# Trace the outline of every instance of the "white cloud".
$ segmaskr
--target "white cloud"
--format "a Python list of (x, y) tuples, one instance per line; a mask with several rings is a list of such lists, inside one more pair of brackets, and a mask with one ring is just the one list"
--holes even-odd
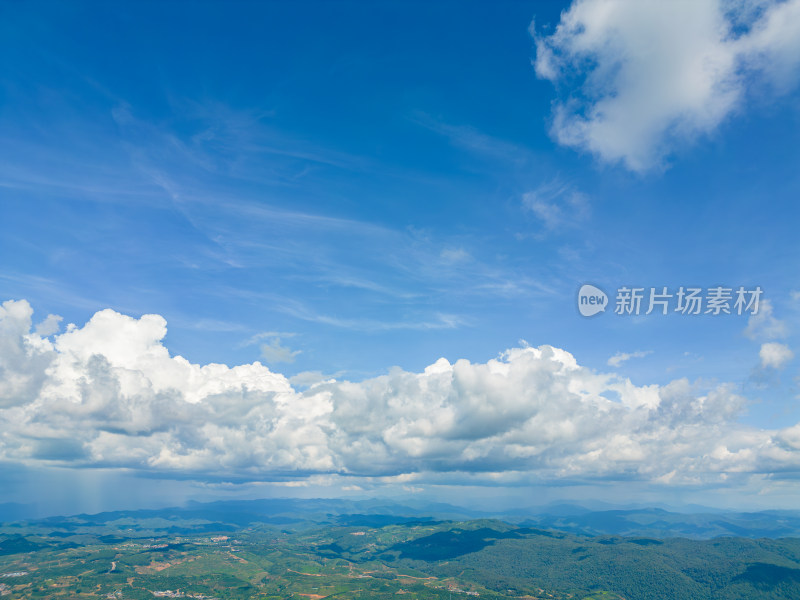
[(294, 337), (295, 333), (285, 332), (276, 332), (270, 331), (256, 334), (240, 344), (241, 347), (249, 346), (260, 343), (260, 346), (261, 356), (267, 363), (272, 364), (283, 362), (288, 363), (294, 362), (296, 356), (303, 351), (293, 350), (281, 342), (282, 338), (290, 337)]
[(748, 323), (743, 333), (747, 337), (754, 340), (766, 340), (784, 338), (787, 334), (787, 328), (784, 321), (774, 317), (772, 303), (767, 299), (760, 301), (758, 312), (748, 318)]
[(45, 337), (52, 335), (58, 332), (60, 327), (60, 323), (63, 319), (61, 316), (50, 314), (35, 327), (35, 334)]
[(5, 301), (0, 308), (0, 407), (10, 407), (37, 397), (47, 377), (45, 372), (53, 357), (50, 344), (38, 334), (29, 335), (32, 324), (31, 319), (33, 311), (27, 302)]
[(652, 351), (637, 351), (631, 353), (617, 352), (615, 355), (608, 359), (607, 364), (615, 368), (620, 366), (624, 362), (629, 360), (633, 358), (642, 358), (652, 353)]
[(644, 171), (662, 166), (665, 157), (677, 146), (711, 132), (742, 105), (748, 83), (758, 80), (768, 83), (773, 91), (786, 91), (796, 84), (800, 59), (800, 0), (755, 2), (745, 1), (706, 0), (693, 2), (663, 2), (655, 0), (575, 0), (551, 35), (539, 35), (531, 25), (537, 48), (535, 67), (538, 76), (551, 81), (561, 90), (568, 88), (571, 92), (554, 104), (552, 134), (560, 144), (587, 150), (608, 163), (622, 162), (629, 170)]
[(303, 371), (289, 378), (291, 384), (296, 387), (304, 388), (313, 386), (325, 382), (334, 382), (336, 375), (328, 375), (324, 374), (320, 371)]
[[(750, 69), (759, 71), (780, 92), (785, 92), (797, 82), (800, 63), (800, 2), (793, 0), (773, 2), (751, 0), (740, 2), (744, 10), (733, 14), (740, 15), (746, 23), (753, 23), (750, 32), (739, 40), (742, 59)], [(759, 18), (747, 17), (751, 15)]]
[(281, 344), (281, 337), (273, 337), (268, 343), (262, 344), (260, 348), (262, 357), (268, 363), (272, 364), (282, 362), (290, 363), (294, 362), (296, 356), (302, 352), (298, 350), (292, 350), (288, 347)]
[(781, 369), (795, 356), (787, 345), (774, 342), (763, 343), (760, 349), (759, 354), (762, 368), (768, 368)]
[(485, 363), (437, 361), (420, 373), (394, 369), (387, 374), (360, 382), (321, 380), (301, 393), (284, 377), (257, 363), (232, 367), (216, 364), (200, 366), (169, 353), (163, 342), (167, 324), (159, 315), (145, 315), (137, 319), (108, 310), (100, 311), (82, 327), (71, 326), (51, 340), (32, 331), (32, 308), (24, 301), (8, 301), (0, 311), (0, 460), (84, 467), (123, 467), (151, 472), (258, 481), (307, 481), (312, 474), (389, 479), (404, 483), (479, 481), (493, 485), (521, 480), (572, 481), (604, 479), (701, 484), (735, 476), (800, 472), (800, 447), (795, 446), (796, 430), (755, 430), (737, 422), (745, 401), (726, 385), (702, 392), (684, 379), (665, 385), (636, 386), (618, 375), (597, 373), (579, 365), (570, 353), (550, 346), (514, 348)]

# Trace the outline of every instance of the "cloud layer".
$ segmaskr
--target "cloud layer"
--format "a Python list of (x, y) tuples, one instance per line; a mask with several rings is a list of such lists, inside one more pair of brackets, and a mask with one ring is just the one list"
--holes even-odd
[(794, 357), (793, 353), (787, 345), (775, 342), (763, 343), (759, 353), (762, 368), (768, 368), (781, 369)]
[(560, 89), (570, 89), (554, 105), (552, 133), (558, 143), (586, 150), (610, 163), (622, 162), (627, 168), (639, 172), (661, 166), (666, 155), (677, 146), (711, 132), (740, 106), (750, 85), (772, 92), (785, 92), (796, 84), (800, 62), (800, 0), (706, 0), (694, 2), (673, 2), (617, 0), (575, 0), (551, 35), (542, 35), (533, 29), (537, 49), (535, 68), (539, 77), (552, 81)]
[(300, 392), (286, 378), (257, 363), (232, 367), (216, 364), (200, 366), (169, 353), (163, 342), (167, 322), (156, 314), (135, 319), (110, 310), (99, 311), (82, 327), (68, 325), (64, 333), (46, 337), (58, 320), (52, 316), (36, 327), (27, 301), (6, 301), (0, 311), (0, 458), (8, 461), (81, 467), (124, 467), (162, 475), (258, 480), (301, 479), (316, 474), (387, 478), (510, 483), (523, 480), (571, 482), (604, 479), (693, 484), (719, 483), (734, 475), (793, 473), (800, 471), (800, 425), (784, 430), (756, 430), (736, 423), (745, 401), (724, 385), (700, 394), (686, 379), (663, 386), (635, 386), (627, 379), (582, 368), (568, 352), (548, 346), (515, 348), (484, 364), (441, 359), (419, 373), (396, 369), (383, 376), (359, 382), (325, 381)]

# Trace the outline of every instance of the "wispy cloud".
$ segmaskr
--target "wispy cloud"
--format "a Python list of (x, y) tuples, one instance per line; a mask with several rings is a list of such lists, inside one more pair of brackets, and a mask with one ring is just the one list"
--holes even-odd
[(523, 195), (522, 201), (523, 207), (533, 213), (546, 229), (551, 231), (576, 226), (590, 218), (590, 205), (588, 196), (570, 184), (557, 180), (553, 180)]
[(518, 165), (529, 160), (532, 153), (524, 147), (484, 133), (471, 126), (465, 125), (455, 125), (444, 122), (422, 113), (418, 113), (409, 119), (415, 123), (446, 138), (456, 147), (477, 155)]
[(340, 317), (314, 311), (300, 302), (296, 301), (287, 301), (279, 309), (297, 318), (305, 321), (327, 325), (344, 329), (375, 332), (380, 331), (454, 329), (470, 325), (470, 320), (464, 316), (440, 313), (397, 321), (390, 321), (374, 319)]
[(621, 352), (617, 352), (615, 355), (608, 359), (607, 364), (613, 367), (619, 367), (622, 363), (634, 358), (642, 358), (647, 356), (653, 353), (653, 351), (637, 351), (629, 353)]
[(287, 338), (293, 338), (297, 334), (290, 332), (277, 332), (272, 331), (257, 333), (241, 343), (239, 347), (245, 347), (258, 344), (260, 348), (262, 358), (269, 364), (286, 363), (290, 363), (294, 362), (297, 355), (301, 354), (301, 350), (293, 350), (282, 343), (282, 339)]
[(276, 336), (271, 338), (265, 343), (260, 345), (261, 356), (268, 364), (285, 363), (290, 363), (294, 362), (296, 356), (302, 352), (299, 350), (293, 350), (287, 346), (283, 345), (280, 337)]

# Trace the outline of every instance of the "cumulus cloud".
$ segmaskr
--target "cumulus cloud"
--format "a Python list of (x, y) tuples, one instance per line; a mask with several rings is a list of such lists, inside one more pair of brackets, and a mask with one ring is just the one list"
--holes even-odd
[(676, 146), (713, 131), (742, 105), (748, 85), (762, 84), (774, 92), (784, 92), (796, 85), (800, 63), (800, 0), (705, 0), (694, 2), (662, 2), (655, 0), (575, 0), (551, 34), (544, 35), (531, 26), (537, 49), (534, 65), (538, 77), (552, 81), (563, 94), (554, 105), (552, 135), (561, 144), (589, 151), (608, 163), (622, 162), (629, 169), (641, 172), (663, 165), (664, 159)]
[(781, 369), (795, 356), (787, 345), (780, 343), (770, 342), (762, 344), (759, 353), (762, 368), (768, 368)]
[(608, 359), (607, 364), (615, 368), (620, 366), (624, 362), (629, 360), (633, 358), (642, 358), (647, 356), (653, 352), (651, 351), (638, 351), (630, 353), (618, 352), (615, 355)]
[(736, 474), (796, 473), (800, 468), (797, 428), (758, 431), (737, 422), (745, 401), (729, 385), (701, 391), (684, 379), (665, 385), (636, 386), (618, 375), (598, 373), (579, 365), (570, 353), (550, 346), (514, 348), (485, 363), (438, 360), (419, 373), (395, 369), (385, 375), (359, 382), (324, 380), (298, 392), (287, 379), (258, 362), (232, 367), (216, 364), (196, 365), (179, 356), (171, 356), (162, 342), (167, 322), (157, 314), (134, 318), (109, 310), (98, 311), (83, 327), (72, 325), (51, 340), (32, 329), (32, 309), (26, 301), (8, 301), (0, 312), (0, 460), (80, 467), (122, 467), (154, 473), (270, 481), (302, 482), (314, 475), (371, 478), (411, 485), (426, 481), (508, 483), (516, 480), (561, 481), (604, 479), (708, 483)]

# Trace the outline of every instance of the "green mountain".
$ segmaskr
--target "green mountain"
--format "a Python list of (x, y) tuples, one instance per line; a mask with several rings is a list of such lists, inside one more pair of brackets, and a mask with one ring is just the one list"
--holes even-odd
[[(248, 502), (200, 504), (156, 511), (125, 511), (11, 523), (0, 526), (0, 594), (14, 598), (132, 598), (273, 599), (321, 600), (458, 598), (588, 600), (797, 600), (800, 596), (800, 538), (758, 539), (725, 536), (706, 540), (673, 536), (585, 534), (490, 518), (456, 520), (441, 518), (455, 507), (441, 507), (438, 515), (422, 515), (422, 509), (377, 502), (267, 500)], [(575, 508), (552, 515), (529, 516), (528, 521), (557, 519), (566, 528), (651, 528), (663, 532), (723, 518), (725, 532), (738, 519), (749, 533), (763, 528), (778, 532), (781, 521), (797, 517), (781, 513), (685, 515), (655, 510), (591, 512)]]

